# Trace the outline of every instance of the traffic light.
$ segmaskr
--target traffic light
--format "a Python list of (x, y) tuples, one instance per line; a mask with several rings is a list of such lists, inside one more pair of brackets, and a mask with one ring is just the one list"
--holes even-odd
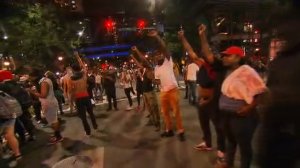
[(107, 18), (109, 19), (106, 19), (104, 23), (105, 27), (109, 33), (110, 32), (113, 30), (113, 29), (115, 25), (115, 23), (111, 18)]
[(146, 26), (146, 21), (144, 19), (141, 19), (137, 20), (137, 28), (140, 30), (144, 29)]

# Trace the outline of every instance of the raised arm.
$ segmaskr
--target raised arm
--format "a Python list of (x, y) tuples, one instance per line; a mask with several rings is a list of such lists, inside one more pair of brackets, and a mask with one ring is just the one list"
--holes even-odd
[(85, 73), (87, 73), (87, 69), (85, 65), (79, 55), (78, 51), (75, 51), (74, 54), (76, 58), (76, 59), (78, 62), (80, 66)]
[(139, 68), (143, 68), (142, 64), (140, 64), (138, 60), (134, 57), (135, 56), (131, 54), (130, 56), (134, 61)]
[(164, 41), (158, 34), (157, 30), (153, 30), (149, 32), (148, 35), (149, 36), (154, 38), (158, 41), (160, 48), (161, 49), (163, 53), (169, 61), (170, 57), (171, 58), (170, 52), (168, 50)]
[(133, 53), (134, 53), (141, 59), (143, 63), (149, 67), (151, 67), (151, 64), (150, 63), (145, 57), (138, 49), (136, 46), (133, 46), (131, 49)]
[(207, 29), (205, 25), (203, 24), (201, 24), (198, 28), (198, 32), (200, 39), (201, 45), (201, 49), (209, 64), (210, 62), (210, 64), (214, 63), (215, 59), (214, 55), (210, 49), (210, 47), (207, 39), (206, 30)]
[(178, 34), (178, 36), (182, 43), (184, 47), (184, 48), (188, 53), (190, 59), (199, 66), (201, 66), (204, 62), (205, 61), (201, 58), (199, 58), (197, 54), (196, 54), (191, 46), (184, 35), (184, 31), (179, 31)]

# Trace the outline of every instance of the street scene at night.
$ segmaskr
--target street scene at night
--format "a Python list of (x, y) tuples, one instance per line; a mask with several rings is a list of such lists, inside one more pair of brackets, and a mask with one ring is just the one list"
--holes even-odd
[(197, 168), (300, 168), (300, 67), (300, 0), (295, 0), (0, 0), (0, 168)]

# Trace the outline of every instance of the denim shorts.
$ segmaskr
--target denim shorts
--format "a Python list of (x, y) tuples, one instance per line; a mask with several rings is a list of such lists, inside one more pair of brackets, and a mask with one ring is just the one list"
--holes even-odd
[(3, 134), (3, 133), (6, 128), (14, 126), (15, 124), (16, 119), (14, 118), (10, 119), (0, 119), (0, 135)]

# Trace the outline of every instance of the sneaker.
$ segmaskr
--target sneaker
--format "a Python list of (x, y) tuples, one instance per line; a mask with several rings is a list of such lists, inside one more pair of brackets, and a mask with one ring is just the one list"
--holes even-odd
[(185, 136), (183, 132), (178, 134), (178, 138), (181, 142), (185, 141)]
[(166, 131), (161, 134), (161, 137), (170, 137), (174, 136), (174, 133), (171, 129), (170, 131)]
[(194, 145), (194, 149), (201, 151), (211, 151), (212, 149), (212, 148), (207, 146), (205, 142), (203, 142), (199, 144), (195, 146)]
[(126, 111), (129, 111), (133, 109), (133, 107), (131, 106), (127, 106)]
[(18, 155), (20, 156), (15, 156), (12, 158), (11, 159), (8, 165), (10, 168), (16, 167), (18, 164), (18, 162), (22, 159), (22, 155)]
[(63, 141), (63, 137), (58, 138), (56, 137), (52, 138), (51, 137), (48, 143), (48, 145), (52, 145)]
[(34, 135), (32, 135), (30, 136), (29, 137), (27, 141), (31, 142), (29, 141), (35, 141), (36, 140), (36, 136)]

